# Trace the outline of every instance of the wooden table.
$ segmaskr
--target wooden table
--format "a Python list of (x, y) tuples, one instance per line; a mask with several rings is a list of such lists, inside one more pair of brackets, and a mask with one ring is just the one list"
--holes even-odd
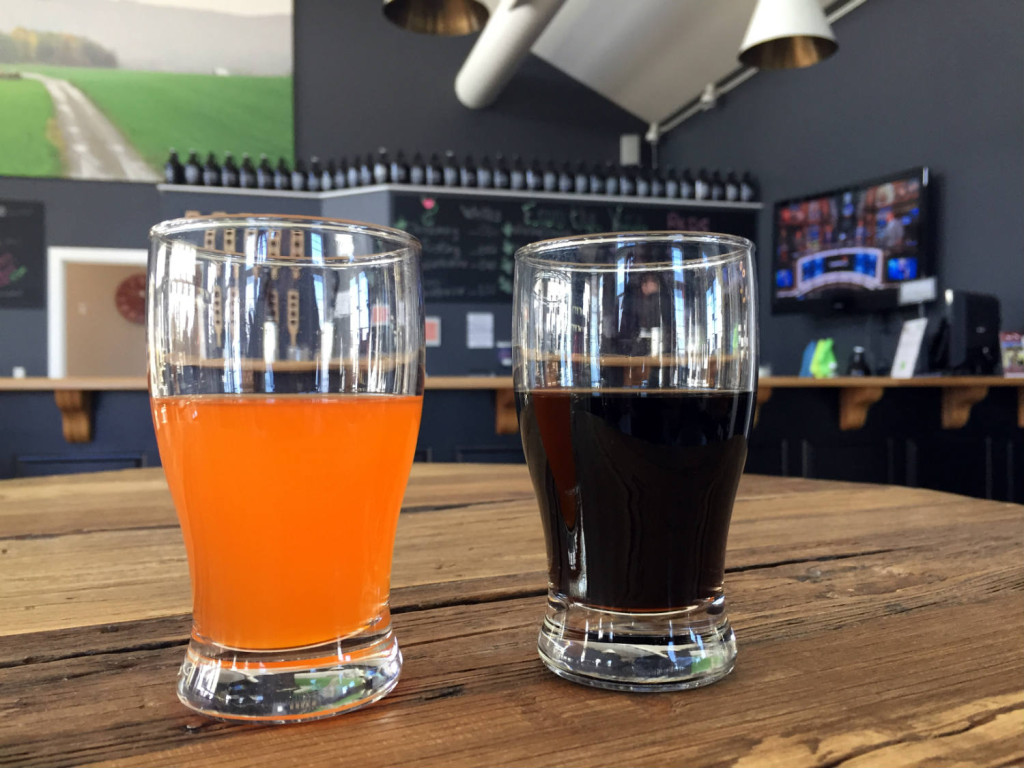
[(543, 668), (534, 649), (545, 593), (543, 540), (525, 466), (429, 465), (415, 466), (399, 528), (393, 580), (394, 624), (407, 661), (397, 689), (380, 703), (349, 715), (299, 726), (230, 725), (194, 715), (177, 703), (173, 685), (189, 632), (189, 587), (184, 551), (162, 474), (158, 469), (0, 482), (0, 764), (28, 765), (214, 766), (537, 765), (931, 766), (1024, 764), (1024, 507), (915, 489), (751, 476), (743, 480), (732, 527), (726, 584), (740, 649), (734, 674), (710, 687), (689, 692), (634, 695), (593, 690), (558, 679)]

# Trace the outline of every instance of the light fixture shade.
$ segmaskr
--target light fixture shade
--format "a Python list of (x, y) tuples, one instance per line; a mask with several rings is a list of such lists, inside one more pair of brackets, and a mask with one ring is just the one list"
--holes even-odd
[(833, 54), (837, 50), (838, 45), (818, 0), (758, 0), (740, 49), (739, 59), (744, 65), (768, 69), (800, 68), (813, 65)]
[(403, 28), (417, 33), (447, 36), (458, 36), (470, 34), (483, 28), (489, 18), (489, 9), (477, 0), (384, 0), (383, 13), (390, 21)]

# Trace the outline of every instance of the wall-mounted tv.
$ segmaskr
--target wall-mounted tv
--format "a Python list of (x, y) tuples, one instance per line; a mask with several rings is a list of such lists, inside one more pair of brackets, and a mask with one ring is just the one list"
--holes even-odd
[(828, 312), (840, 310), (880, 310), (898, 306), (901, 283), (936, 276), (931, 233), (932, 219), (928, 168), (922, 167), (830, 191), (778, 202), (774, 208), (774, 245), (772, 261), (772, 312)]

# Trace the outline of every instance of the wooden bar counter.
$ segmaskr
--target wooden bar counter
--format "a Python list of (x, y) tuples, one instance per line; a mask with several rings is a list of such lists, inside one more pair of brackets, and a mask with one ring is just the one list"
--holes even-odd
[(745, 475), (735, 510), (727, 561), (726, 587), (740, 647), (736, 670), (719, 684), (688, 692), (634, 695), (593, 690), (561, 680), (542, 668), (535, 646), (546, 586), (544, 543), (525, 466), (416, 464), (400, 520), (393, 577), (394, 624), (407, 662), (393, 694), (364, 710), (301, 726), (259, 726), (216, 722), (188, 712), (175, 698), (175, 677), (189, 634), (190, 591), (183, 545), (162, 473), (157, 469), (0, 481), (0, 765), (253, 766), (713, 765), (718, 766), (1003, 766), (1024, 764), (1024, 507), (919, 489)]

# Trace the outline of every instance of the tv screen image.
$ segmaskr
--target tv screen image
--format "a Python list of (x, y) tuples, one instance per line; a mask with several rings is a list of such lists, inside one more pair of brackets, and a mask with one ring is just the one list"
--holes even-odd
[(773, 289), (773, 311), (849, 308), (879, 308), (896, 305), (900, 283), (934, 275), (927, 228), (929, 221), (928, 168), (916, 168), (902, 173), (832, 191), (776, 203), (774, 216)]

